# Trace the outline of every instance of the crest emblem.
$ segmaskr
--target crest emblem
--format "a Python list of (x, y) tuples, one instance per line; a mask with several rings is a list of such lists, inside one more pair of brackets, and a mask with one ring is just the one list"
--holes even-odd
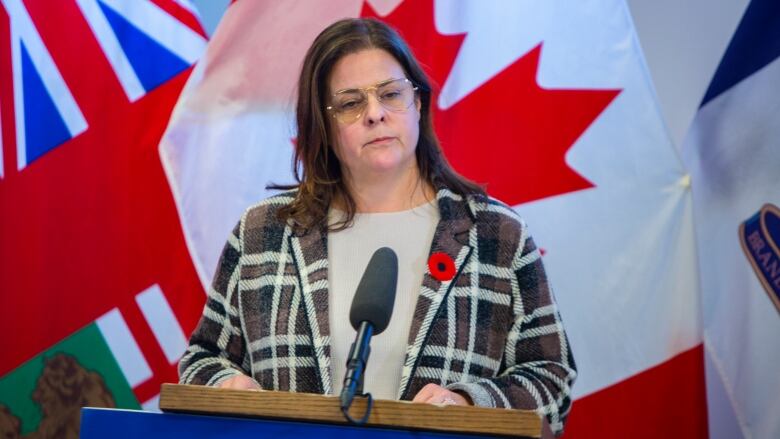
[(757, 213), (740, 225), (739, 232), (741, 246), (760, 281), (776, 308), (780, 313), (780, 245), (780, 208), (771, 204), (765, 204)]

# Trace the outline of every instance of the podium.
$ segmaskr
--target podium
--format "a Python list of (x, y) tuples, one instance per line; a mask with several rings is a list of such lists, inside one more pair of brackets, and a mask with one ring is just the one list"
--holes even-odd
[[(348, 423), (342, 414), (338, 397), (300, 393), (234, 390), (200, 386), (164, 384), (161, 392), (160, 405), (163, 413), (105, 409), (82, 409), (81, 439), (110, 438), (117, 439), (142, 437), (148, 439), (177, 437), (200, 438), (232, 437), (239, 438), (332, 438), (342, 439), (371, 437), (391, 439), (402, 438), (437, 438), (504, 437), (539, 438), (541, 433), (541, 419), (531, 411), (411, 403), (402, 401), (376, 400), (366, 424), (358, 426)], [(349, 413), (355, 418), (361, 418), (366, 406), (365, 398), (355, 398)]]

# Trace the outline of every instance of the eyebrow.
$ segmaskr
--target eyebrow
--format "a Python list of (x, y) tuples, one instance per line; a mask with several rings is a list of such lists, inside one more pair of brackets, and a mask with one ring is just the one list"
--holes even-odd
[(339, 94), (357, 92), (362, 90), (366, 88), (379, 87), (383, 86), (389, 83), (397, 80), (402, 78), (391, 78), (376, 83), (368, 87), (347, 88), (339, 90), (333, 93), (334, 95)]

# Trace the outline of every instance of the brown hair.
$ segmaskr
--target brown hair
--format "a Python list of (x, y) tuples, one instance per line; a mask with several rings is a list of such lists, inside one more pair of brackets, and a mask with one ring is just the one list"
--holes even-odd
[(485, 194), (483, 188), (461, 176), (453, 170), (442, 153), (438, 139), (434, 131), (431, 109), (432, 90), (429, 80), (408, 46), (394, 29), (379, 20), (352, 18), (336, 21), (318, 35), (306, 54), (298, 83), (297, 120), (298, 135), (293, 162), (293, 172), (298, 185), (268, 185), (274, 189), (286, 189), (299, 188), (294, 201), (280, 210), (280, 219), (286, 222), (290, 220), (298, 228), (306, 230), (326, 222), (328, 209), (332, 201), (338, 199), (342, 201), (346, 216), (345, 220), (330, 226), (331, 230), (341, 230), (350, 226), (356, 211), (355, 203), (344, 182), (339, 161), (329, 143), (331, 129), (325, 109), (328, 92), (328, 80), (335, 63), (346, 55), (372, 48), (384, 50), (397, 60), (412, 83), (418, 87), (418, 97), (421, 101), (420, 134), (416, 149), (416, 159), (421, 179), (436, 188), (445, 187), (458, 194)]

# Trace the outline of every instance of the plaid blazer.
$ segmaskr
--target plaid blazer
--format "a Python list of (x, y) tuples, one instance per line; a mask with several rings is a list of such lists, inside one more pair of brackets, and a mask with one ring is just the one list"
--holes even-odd
[[(455, 262), (456, 274), (452, 280), (440, 281), (426, 268), (413, 318), (398, 395), (399, 399), (411, 400), (425, 384), (434, 383), (467, 393), (477, 406), (531, 409), (546, 417), (553, 431), (560, 432), (571, 405), (571, 386), (576, 376), (575, 363), (537, 250), (523, 222), (510, 207), (485, 197), (462, 197), (442, 188), (436, 194), (441, 219), (435, 231), (430, 253), (445, 252)], [(300, 233), (276, 219), (277, 209), (293, 200), (294, 191), (268, 198), (245, 212), (226, 243), (202, 316), (179, 366), (181, 383), (215, 385), (237, 374), (250, 375), (265, 389), (332, 394), (329, 320), (327, 231), (323, 228)]]

